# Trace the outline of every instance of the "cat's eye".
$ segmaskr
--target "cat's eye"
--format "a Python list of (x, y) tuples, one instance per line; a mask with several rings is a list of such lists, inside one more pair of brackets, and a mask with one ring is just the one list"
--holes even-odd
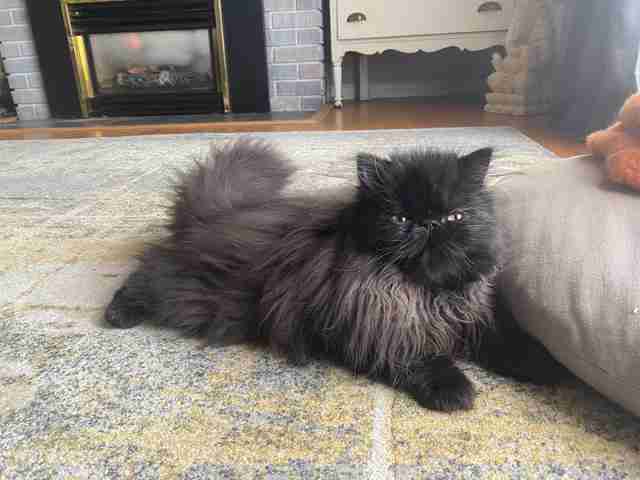
[(457, 222), (462, 221), (464, 217), (462, 213), (460, 212), (453, 212), (447, 216), (443, 216), (440, 220), (442, 224), (450, 222)]
[(401, 216), (393, 216), (392, 219), (395, 223), (399, 223), (403, 224), (407, 222), (408, 221), (407, 217)]

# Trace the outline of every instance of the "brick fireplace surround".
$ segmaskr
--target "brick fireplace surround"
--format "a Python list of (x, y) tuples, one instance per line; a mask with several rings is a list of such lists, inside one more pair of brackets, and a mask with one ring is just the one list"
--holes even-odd
[[(284, 111), (314, 111), (319, 109), (325, 98), (325, 76), (324, 25), (322, 7), (322, 0), (264, 0), (265, 28), (271, 110), (275, 112)], [(48, 119), (50, 115), (40, 73), (40, 69), (27, 14), (23, 0), (0, 0), (0, 53), (20, 120)]]

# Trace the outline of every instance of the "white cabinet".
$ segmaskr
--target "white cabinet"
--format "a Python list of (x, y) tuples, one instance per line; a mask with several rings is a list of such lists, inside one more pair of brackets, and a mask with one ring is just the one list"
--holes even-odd
[(347, 52), (360, 52), (360, 97), (365, 100), (368, 95), (367, 55), (393, 50), (408, 53), (420, 51), (434, 51), (453, 46), (470, 50), (479, 50), (503, 44), (515, 9), (516, 0), (394, 0), (330, 0), (331, 36), (331, 53), (336, 107), (342, 106), (342, 59)]

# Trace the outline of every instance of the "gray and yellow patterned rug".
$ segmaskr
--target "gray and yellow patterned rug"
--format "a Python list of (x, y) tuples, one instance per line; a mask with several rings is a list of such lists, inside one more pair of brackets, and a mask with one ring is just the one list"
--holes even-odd
[[(188, 166), (192, 156), (206, 153), (209, 141), (223, 142), (234, 135), (188, 135), (99, 139), (1, 142), (0, 154), (0, 478), (193, 479), (217, 478), (322, 479), (531, 478), (640, 479), (640, 422), (577, 380), (553, 389), (518, 384), (467, 365), (480, 393), (473, 412), (442, 414), (421, 410), (409, 397), (322, 363), (294, 369), (268, 352), (245, 347), (209, 348), (165, 330), (143, 327), (129, 331), (108, 330), (100, 324), (102, 309), (132, 264), (131, 256), (160, 230), (167, 182), (173, 168)], [(511, 128), (466, 128), (454, 129), (319, 133), (260, 134), (273, 140), (303, 168), (295, 187), (309, 191), (354, 180), (353, 152), (365, 150), (383, 153), (395, 148), (419, 144), (466, 150), (488, 145), (498, 148), (492, 173), (494, 180), (514, 167), (552, 160), (552, 154)]]

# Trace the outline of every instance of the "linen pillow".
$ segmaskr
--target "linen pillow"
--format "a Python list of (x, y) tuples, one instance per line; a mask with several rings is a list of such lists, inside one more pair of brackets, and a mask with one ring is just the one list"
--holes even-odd
[(507, 266), (498, 280), (519, 324), (541, 341), (555, 357), (590, 385), (636, 414), (640, 416), (640, 194), (607, 186), (599, 162), (588, 156), (559, 160), (550, 160), (540, 169), (533, 169), (521, 175), (511, 176), (496, 185), (498, 218), (507, 244)]

